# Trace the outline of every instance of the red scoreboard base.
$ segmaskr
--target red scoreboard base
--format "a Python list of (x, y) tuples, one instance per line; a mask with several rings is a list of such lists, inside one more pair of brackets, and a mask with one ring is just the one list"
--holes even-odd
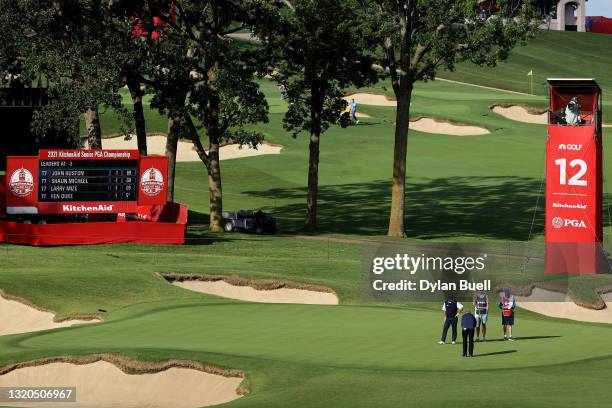
[(155, 208), (157, 214), (156, 221), (127, 220), (121, 217), (115, 222), (85, 222), (42, 224), (28, 224), (12, 221), (0, 221), (0, 242), (37, 246), (52, 246), (115, 243), (124, 243), (128, 242), (137, 243), (184, 244), (185, 238), (188, 210), (186, 205), (171, 203)]
[(565, 274), (569, 275), (584, 274), (593, 274), (610, 273), (610, 262), (607, 258), (607, 253), (601, 243), (547, 243), (546, 247), (545, 264), (544, 269), (545, 273)]

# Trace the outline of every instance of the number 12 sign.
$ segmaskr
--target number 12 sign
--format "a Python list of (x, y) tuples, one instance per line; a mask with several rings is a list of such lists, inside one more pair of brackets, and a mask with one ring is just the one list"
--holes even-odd
[(601, 140), (593, 126), (549, 126), (549, 138), (547, 143), (546, 184), (546, 241), (552, 243), (586, 243), (601, 242), (602, 235), (601, 202)]
[(603, 233), (602, 214), (602, 148), (601, 137), (594, 126), (549, 126), (549, 138), (547, 144), (546, 177), (546, 246), (545, 271), (550, 273), (581, 274), (593, 274), (602, 269), (601, 245)]

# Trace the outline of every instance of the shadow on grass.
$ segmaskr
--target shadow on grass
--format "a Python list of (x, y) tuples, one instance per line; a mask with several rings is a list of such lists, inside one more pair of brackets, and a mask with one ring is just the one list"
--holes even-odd
[(186, 236), (185, 245), (211, 245), (217, 243), (229, 242), (233, 242), (234, 240), (225, 234), (213, 233), (206, 231), (197, 230), (199, 231), (192, 231), (188, 230)]
[[(563, 336), (556, 335), (552, 335), (550, 336), (533, 336), (517, 337), (513, 337), (514, 341), (533, 340), (559, 338)], [(488, 340), (485, 342), (499, 342), (508, 341), (500, 337), (500, 339)]]
[(205, 213), (189, 209), (188, 212), (188, 223), (191, 224), (208, 224), (210, 219), (209, 213)]
[(504, 351), (492, 352), (479, 354), (475, 354), (474, 357), (482, 357), (491, 356), (508, 354), (515, 353), (518, 351), (516, 350), (506, 350)]
[[(459, 177), (437, 178), (417, 182), (411, 181), (406, 185), (406, 219), (407, 235), (412, 238), (430, 239), (463, 236), (521, 241), (528, 238), (540, 184), (539, 180), (532, 178), (491, 176), (487, 177)], [(319, 190), (319, 201), (318, 214), (319, 232), (367, 235), (382, 235), (386, 234), (390, 204), (391, 184), (388, 179), (368, 182), (336, 185), (320, 185)], [(280, 220), (283, 231), (298, 231), (303, 227), (306, 188), (293, 188), (289, 189), (273, 188), (265, 191), (245, 191), (246, 195), (286, 204), (277, 204), (273, 214)], [(543, 229), (543, 203), (541, 199), (532, 234), (542, 233)]]

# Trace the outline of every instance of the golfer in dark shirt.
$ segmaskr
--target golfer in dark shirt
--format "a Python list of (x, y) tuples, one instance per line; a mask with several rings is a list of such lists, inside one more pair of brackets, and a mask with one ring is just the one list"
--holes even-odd
[(463, 357), (468, 357), (468, 345), (469, 347), (469, 357), (473, 357), (474, 345), (474, 333), (476, 325), (476, 321), (475, 316), (469, 311), (463, 315), (461, 322), (462, 329), (463, 349)]

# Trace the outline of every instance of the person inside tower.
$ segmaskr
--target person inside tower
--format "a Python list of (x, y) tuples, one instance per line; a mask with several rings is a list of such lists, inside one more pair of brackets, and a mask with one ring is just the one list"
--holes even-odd
[(580, 106), (577, 97), (573, 97), (568, 104), (565, 110), (565, 120), (566, 124), (572, 126), (577, 126), (585, 123), (581, 117), (580, 110)]

